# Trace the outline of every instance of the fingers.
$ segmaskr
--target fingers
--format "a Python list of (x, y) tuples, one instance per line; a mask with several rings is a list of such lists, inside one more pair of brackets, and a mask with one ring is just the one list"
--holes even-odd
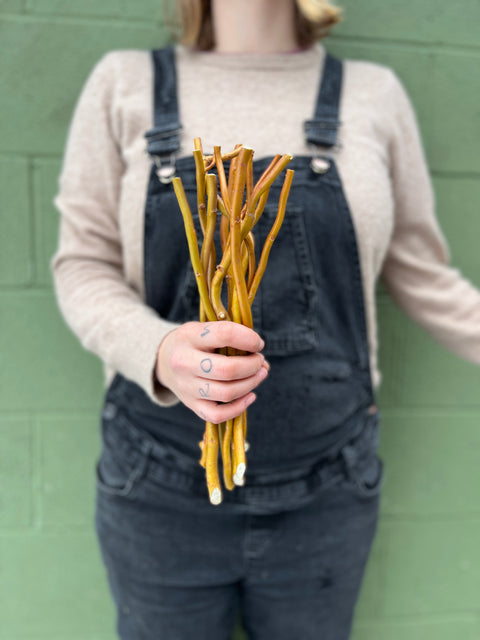
[(230, 403), (235, 399), (243, 397), (255, 388), (267, 377), (268, 373), (267, 367), (261, 366), (258, 372), (248, 378), (237, 381), (220, 382), (212, 380), (198, 379), (198, 398), (203, 399), (226, 403)]
[(189, 323), (189, 329), (192, 345), (196, 347), (200, 350), (212, 350), (228, 346), (238, 350), (254, 353), (262, 350), (265, 346), (263, 341), (259, 335), (251, 329), (240, 324), (228, 321), (210, 322), (205, 323), (195, 322)]
[(255, 393), (249, 393), (248, 395), (227, 404), (216, 404), (213, 402), (205, 400), (199, 401), (197, 405), (193, 410), (204, 420), (217, 424), (234, 418), (240, 415), (255, 401), (256, 397)]
[(256, 374), (261, 369), (265, 359), (263, 355), (257, 353), (244, 356), (226, 356), (219, 354), (200, 352), (202, 351), (194, 351), (190, 361), (184, 365), (193, 370), (194, 374), (201, 378), (226, 381), (244, 379)]
[[(171, 389), (182, 402), (204, 420), (217, 424), (240, 415), (257, 398), (252, 392), (266, 377), (270, 367), (263, 355), (257, 352), (265, 346), (259, 335), (250, 329), (240, 324), (223, 321), (202, 323), (198, 322), (189, 322), (170, 332), (163, 340), (158, 350), (156, 368), (156, 374), (161, 384)], [(248, 353), (248, 355), (225, 355), (214, 352), (225, 345)]]

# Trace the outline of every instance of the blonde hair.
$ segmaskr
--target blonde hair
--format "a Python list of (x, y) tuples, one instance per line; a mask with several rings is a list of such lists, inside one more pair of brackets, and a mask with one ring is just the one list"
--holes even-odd
[[(201, 50), (211, 50), (214, 46), (214, 37), (211, 4), (211, 0), (176, 0), (176, 6), (178, 14), (177, 19), (177, 29), (172, 29), (175, 38), (187, 46), (192, 46)], [(299, 46), (307, 46), (328, 35), (332, 27), (342, 19), (342, 10), (327, 0), (296, 0), (296, 31)]]

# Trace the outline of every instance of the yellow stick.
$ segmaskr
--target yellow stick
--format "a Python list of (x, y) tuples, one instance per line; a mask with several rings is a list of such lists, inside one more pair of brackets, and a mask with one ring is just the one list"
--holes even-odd
[(186, 197), (181, 178), (175, 177), (173, 181), (174, 190), (182, 213), (189, 249), (192, 266), (194, 270), (201, 301), (205, 311), (208, 321), (214, 321), (217, 319), (215, 312), (210, 302), (206, 280), (199, 254), (197, 238), (190, 207)]
[(195, 161), (196, 169), (197, 199), (197, 208), (200, 222), (203, 234), (205, 234), (206, 226), (206, 212), (205, 193), (206, 189), (204, 164), (203, 155), (201, 149), (196, 149), (193, 153)]
[(225, 486), (227, 490), (233, 490), (234, 486), (232, 468), (232, 455), (231, 457), (232, 447), (233, 419), (226, 421), (224, 436), (222, 444), (223, 477)]
[(245, 244), (247, 248), (248, 254), (248, 275), (247, 288), (250, 289), (251, 284), (253, 280), (255, 273), (256, 264), (255, 259), (255, 251), (254, 236), (250, 231), (245, 237)]
[(217, 214), (217, 182), (215, 174), (207, 174), (205, 179), (208, 205), (207, 212), (207, 218), (205, 234), (201, 252), (201, 260), (204, 273), (208, 273), (209, 265), (212, 253), (212, 248), (214, 251), (214, 235), (216, 226)]
[(237, 291), (243, 324), (250, 328), (253, 328), (252, 316), (250, 306), (248, 302), (248, 293), (245, 281), (243, 276), (241, 246), (241, 214), (243, 197), (246, 179), (246, 171), (249, 160), (253, 154), (253, 150), (242, 146), (237, 161), (237, 169), (235, 173), (233, 189), (232, 193), (230, 227), (230, 239), (231, 257), (235, 287)]
[(292, 170), (287, 170), (279, 201), (279, 205), (276, 218), (263, 247), (257, 270), (249, 290), (248, 296), (249, 304), (252, 304), (259, 285), (267, 264), (268, 258), (271, 248), (283, 221), (288, 197), (294, 173)]
[(210, 500), (212, 504), (217, 505), (221, 503), (222, 499), (222, 492), (220, 486), (220, 481), (218, 471), (218, 463), (219, 443), (218, 426), (210, 422), (206, 422), (206, 429), (207, 435), (206, 439), (207, 443), (206, 466), (206, 477)]
[(235, 418), (234, 417), (233, 434), (235, 457), (235, 462), (236, 466), (234, 470), (233, 480), (236, 485), (242, 485), (246, 469), (245, 442), (244, 439), (244, 426), (243, 421), (245, 413), (243, 413)]
[(206, 429), (204, 432), (203, 440), (198, 443), (201, 450), (201, 457), (199, 463), (204, 469), (206, 466), (206, 454), (207, 450), (206, 435)]
[(214, 156), (217, 168), (219, 180), (220, 190), (222, 197), (223, 201), (228, 212), (230, 212), (231, 206), (230, 197), (228, 191), (228, 187), (223, 164), (222, 159), (220, 146), (214, 146)]

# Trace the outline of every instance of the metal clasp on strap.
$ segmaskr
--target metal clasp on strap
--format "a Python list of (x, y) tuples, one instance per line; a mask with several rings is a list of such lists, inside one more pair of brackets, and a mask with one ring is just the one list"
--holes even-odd
[(171, 183), (175, 175), (176, 171), (175, 158), (175, 154), (172, 152), (169, 156), (163, 157), (156, 155), (152, 156), (153, 159), (157, 168), (156, 173), (159, 180), (162, 184), (167, 184)]
[(320, 174), (324, 174), (330, 169), (331, 163), (329, 159), (332, 154), (326, 153), (321, 154), (319, 148), (315, 145), (311, 145), (312, 153), (312, 158), (310, 164), (311, 168), (315, 173)]

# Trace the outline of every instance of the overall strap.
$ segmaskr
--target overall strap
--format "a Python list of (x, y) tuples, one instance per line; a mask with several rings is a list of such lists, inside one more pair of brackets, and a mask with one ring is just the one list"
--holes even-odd
[(152, 55), (154, 70), (154, 89), (153, 93), (154, 99), (154, 127), (145, 133), (148, 144), (147, 151), (160, 168), (162, 161), (167, 158), (173, 163), (172, 155), (180, 149), (180, 140), (179, 135), (181, 128), (179, 118), (177, 94), (177, 83), (174, 48), (170, 46), (162, 49), (152, 50)]
[(307, 145), (332, 147), (336, 144), (337, 138), (337, 130), (340, 124), (338, 117), (339, 113), (339, 106), (342, 84), (342, 75), (343, 65), (341, 60), (326, 52), (321, 82), (319, 90), (313, 119), (304, 122), (304, 128)]

